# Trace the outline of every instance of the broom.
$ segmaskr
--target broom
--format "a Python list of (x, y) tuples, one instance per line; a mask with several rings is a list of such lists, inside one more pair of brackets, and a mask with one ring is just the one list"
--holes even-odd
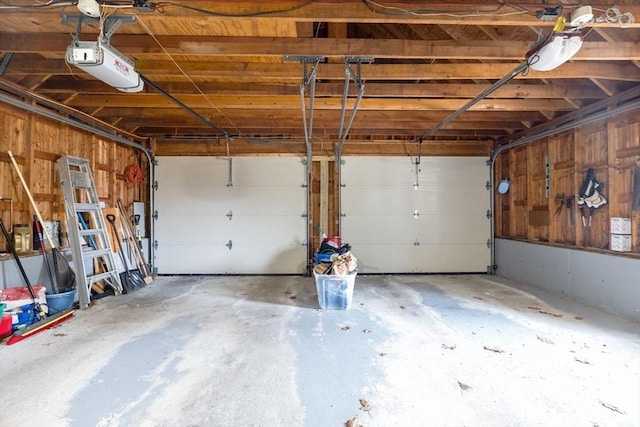
[[(52, 284), (52, 289), (53, 293), (57, 293), (72, 289), (76, 287), (75, 278), (75, 274), (69, 265), (67, 260), (54, 244), (52, 239), (47, 230), (43, 225), (43, 230), (51, 249), (53, 260), (56, 280)], [(45, 223), (40, 213), (21, 172), (11, 151), (8, 151), (7, 153), (20, 180), (37, 217), (41, 224)]]

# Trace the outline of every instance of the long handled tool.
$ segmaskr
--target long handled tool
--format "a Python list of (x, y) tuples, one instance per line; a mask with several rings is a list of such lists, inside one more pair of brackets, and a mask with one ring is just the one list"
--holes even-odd
[(37, 238), (39, 246), (43, 255), (43, 260), (47, 270), (48, 275), (52, 288), (55, 280), (49, 262), (46, 251), (42, 230), (42, 226), (36, 216), (34, 214), (34, 218), (33, 222), (35, 226), (37, 233)]
[[(133, 249), (134, 257), (136, 259), (136, 263), (138, 267), (144, 276), (144, 280), (147, 285), (153, 283), (153, 279), (150, 273), (143, 256), (142, 252), (139, 247), (135, 244), (128, 245)], [(131, 224), (127, 221), (121, 221), (124, 225), (123, 229), (126, 235), (127, 242), (131, 243), (135, 240), (134, 233)], [(117, 199), (117, 203), (120, 213), (121, 218), (126, 218), (127, 214), (121, 199)]]
[(62, 310), (54, 315), (49, 317), (46, 316), (38, 300), (33, 287), (30, 282), (8, 233), (1, 218), (0, 220), (0, 228), (4, 236), (8, 246), (17, 264), (24, 281), (27, 286), (37, 312), (37, 320), (31, 323), (24, 328), (17, 331), (7, 340), (7, 344), (10, 345), (38, 332), (51, 327), (73, 315), (73, 309)]
[(128, 263), (124, 254), (116, 225), (116, 217), (112, 214), (108, 214), (104, 217), (111, 225), (119, 251), (120, 256), (125, 270), (120, 277), (124, 292), (128, 294), (146, 286), (145, 282), (142, 278), (139, 270), (129, 271)]
[[(59, 252), (58, 248), (54, 245), (53, 241), (46, 228), (43, 225), (43, 230), (51, 249), (53, 258), (56, 282), (52, 284), (52, 289), (54, 293), (62, 292), (75, 288), (75, 274), (69, 265), (65, 257)], [(45, 223), (37, 207), (29, 189), (19, 168), (11, 151), (8, 151), (7, 153), (27, 195), (37, 217), (41, 224)]]

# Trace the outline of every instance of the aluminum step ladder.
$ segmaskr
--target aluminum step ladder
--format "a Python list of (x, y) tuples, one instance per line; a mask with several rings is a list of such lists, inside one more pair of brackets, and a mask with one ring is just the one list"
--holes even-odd
[[(59, 170), (60, 183), (64, 199), (68, 230), (68, 238), (72, 253), (72, 257), (76, 272), (79, 303), (81, 310), (89, 306), (92, 286), (97, 282), (102, 281), (113, 289), (116, 294), (121, 294), (123, 290), (115, 262), (115, 258), (110, 246), (105, 220), (101, 210), (99, 199), (88, 160), (83, 158), (68, 156), (63, 156), (57, 161)], [(95, 259), (105, 271), (95, 274), (88, 274), (86, 262), (93, 267)], [(90, 227), (81, 230), (78, 215), (88, 214)], [(82, 249), (85, 236), (91, 243), (89, 249)]]

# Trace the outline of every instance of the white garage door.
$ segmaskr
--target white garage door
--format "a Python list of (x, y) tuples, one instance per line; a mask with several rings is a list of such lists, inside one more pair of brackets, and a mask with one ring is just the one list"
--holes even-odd
[(487, 158), (473, 157), (422, 157), (419, 167), (417, 188), (415, 167), (410, 157), (345, 157), (342, 172), (341, 210), (343, 214), (341, 225), (343, 242), (350, 243), (354, 254), (358, 259), (358, 268), (360, 273), (387, 273), (486, 272), (490, 261), (490, 249), (486, 246), (490, 236), (490, 222), (486, 214), (490, 204), (490, 195), (485, 186), (489, 176)]
[(213, 157), (160, 157), (156, 169), (157, 190), (155, 196), (155, 205), (158, 215), (155, 225), (157, 247), (155, 262), (159, 274), (303, 274), (306, 265), (305, 228), (307, 219), (302, 216), (306, 208), (305, 168), (300, 158), (232, 158), (231, 179), (229, 175), (230, 165), (228, 159)]

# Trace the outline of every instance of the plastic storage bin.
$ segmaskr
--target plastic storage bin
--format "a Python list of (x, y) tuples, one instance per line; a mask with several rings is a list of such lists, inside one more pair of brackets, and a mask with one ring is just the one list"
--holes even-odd
[(318, 274), (314, 273), (318, 297), (318, 301), (321, 309), (342, 310), (346, 310), (351, 307), (356, 276), (356, 272), (349, 275), (328, 275)]
[(46, 292), (46, 299), (48, 307), (49, 314), (55, 314), (63, 311), (72, 307), (73, 305), (76, 292), (76, 288), (66, 292), (54, 294)]

